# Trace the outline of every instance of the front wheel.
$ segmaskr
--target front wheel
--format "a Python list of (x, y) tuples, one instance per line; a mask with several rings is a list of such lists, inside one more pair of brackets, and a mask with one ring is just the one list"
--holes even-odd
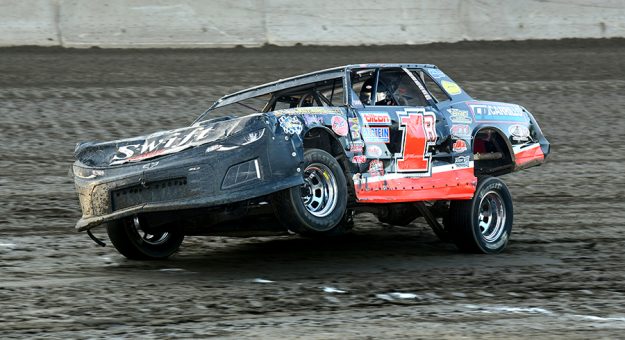
[(170, 230), (166, 231), (150, 230), (143, 219), (138, 216), (114, 222), (107, 224), (107, 231), (109, 238), (116, 249), (123, 255), (129, 259), (138, 260), (159, 260), (166, 259), (178, 250), (184, 238), (184, 234), (180, 231)]
[(510, 237), (513, 221), (513, 206), (511, 194), (503, 181), (494, 177), (484, 177), (479, 179), (474, 197), (470, 200), (452, 201), (449, 213), (444, 220), (445, 228), (449, 230), (450, 235), (455, 244), (463, 251), (488, 254), (501, 252), (506, 246)]
[(323, 236), (338, 235), (349, 229), (352, 213), (346, 210), (347, 200), (347, 187), (345, 175), (337, 160), (330, 154), (322, 150), (316, 149), (309, 149), (304, 151), (304, 168), (302, 172), (304, 184), (298, 187), (294, 187), (275, 193), (272, 199), (276, 215), (287, 228), (297, 233), (309, 236)]

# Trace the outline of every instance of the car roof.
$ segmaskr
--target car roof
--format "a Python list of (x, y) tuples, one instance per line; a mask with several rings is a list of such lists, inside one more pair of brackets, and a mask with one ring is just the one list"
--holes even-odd
[(221, 97), (211, 108), (223, 106), (242, 100), (259, 96), (286, 89), (297, 86), (304, 85), (321, 81), (343, 77), (343, 75), (353, 69), (368, 68), (438, 68), (434, 65), (430, 64), (396, 63), (369, 63), (365, 64), (353, 64), (335, 67), (317, 71), (282, 79), (256, 86), (249, 88)]

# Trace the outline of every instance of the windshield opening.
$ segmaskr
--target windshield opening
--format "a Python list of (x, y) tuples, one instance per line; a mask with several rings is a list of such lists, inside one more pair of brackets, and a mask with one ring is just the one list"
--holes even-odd
[(335, 78), (322, 81), (296, 86), (283, 90), (254, 97), (244, 99), (221, 106), (219, 104), (203, 113), (195, 122), (199, 122), (218, 117), (238, 117), (250, 114), (257, 113), (274, 111), (284, 109), (304, 107), (318, 107), (341, 106), (345, 105), (345, 97), (342, 78)]
[(222, 106), (218, 106), (205, 111), (195, 122), (205, 121), (206, 120), (219, 117), (238, 117), (261, 112), (265, 112), (265, 108), (268, 104), (273, 95), (270, 94), (266, 94), (255, 97), (248, 98)]

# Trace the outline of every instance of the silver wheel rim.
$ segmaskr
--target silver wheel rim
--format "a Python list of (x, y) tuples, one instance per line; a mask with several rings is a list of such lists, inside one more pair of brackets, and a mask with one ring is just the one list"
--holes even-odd
[(506, 211), (503, 199), (500, 194), (494, 191), (488, 191), (482, 198), (479, 205), (478, 223), (481, 234), (485, 241), (489, 243), (495, 242), (499, 240), (505, 230), (506, 218)]
[(325, 217), (332, 213), (338, 201), (337, 192), (338, 192), (336, 179), (331, 170), (326, 165), (319, 163), (312, 163), (305, 168), (304, 175), (304, 183), (301, 188), (301, 198), (306, 210), (316, 217)]
[(170, 236), (168, 232), (157, 232), (152, 234), (147, 232), (142, 229), (139, 217), (135, 216), (133, 219), (133, 226), (134, 230), (141, 241), (147, 244), (152, 245), (160, 245), (166, 242)]

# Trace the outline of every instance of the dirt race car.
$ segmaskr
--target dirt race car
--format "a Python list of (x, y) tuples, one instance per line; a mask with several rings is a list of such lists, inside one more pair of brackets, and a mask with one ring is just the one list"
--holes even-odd
[(499, 176), (543, 163), (550, 147), (532, 114), (520, 105), (475, 100), (436, 66), (420, 64), (360, 64), (333, 68), (285, 79), (248, 89), (222, 97), (188, 127), (110, 142), (85, 142), (77, 144), (72, 171), (83, 215), (75, 227), (101, 243), (89, 230), (97, 226), (105, 226), (111, 241), (120, 253), (131, 259), (164, 259), (177, 251), (185, 235), (252, 235), (293, 232), (308, 236), (333, 236), (352, 229), (354, 213), (373, 212), (382, 223), (405, 225), (422, 216), (441, 239), (453, 241), (462, 251), (496, 254), (505, 248), (510, 236), (513, 219), (513, 204), (509, 190)]

